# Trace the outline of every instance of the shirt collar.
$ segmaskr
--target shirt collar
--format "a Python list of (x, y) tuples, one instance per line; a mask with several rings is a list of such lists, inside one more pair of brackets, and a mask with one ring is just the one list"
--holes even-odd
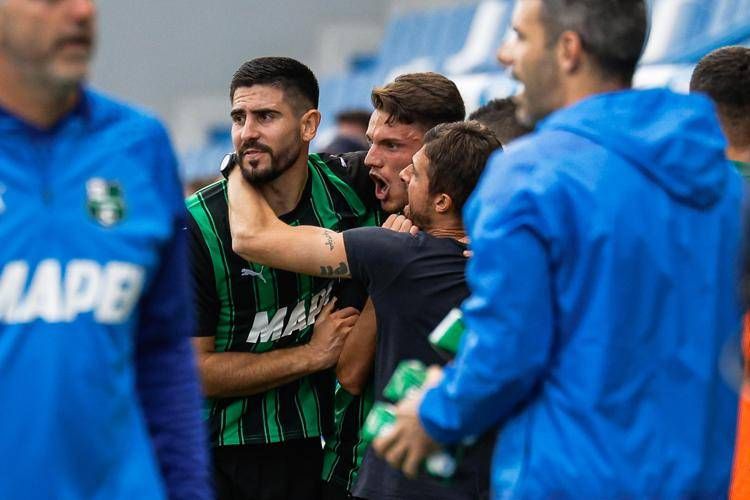
[(53, 134), (64, 127), (71, 122), (80, 120), (87, 121), (91, 116), (91, 97), (88, 90), (82, 86), (78, 90), (78, 100), (73, 108), (66, 114), (59, 119), (55, 124), (48, 128), (41, 128), (8, 111), (4, 107), (0, 106), (0, 131), (6, 132), (16, 130), (32, 131), (38, 134)]

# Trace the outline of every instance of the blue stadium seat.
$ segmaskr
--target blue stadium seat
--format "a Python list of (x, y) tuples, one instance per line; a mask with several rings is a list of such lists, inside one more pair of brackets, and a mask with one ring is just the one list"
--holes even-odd
[(678, 55), (704, 36), (707, 31), (713, 12), (711, 4), (703, 0), (656, 0), (652, 13), (652, 26), (650, 38), (641, 62), (648, 64), (668, 62)]
[(514, 5), (513, 0), (485, 0), (480, 3), (475, 11), (469, 32), (464, 44), (460, 50), (446, 59), (443, 69), (448, 73), (455, 74), (463, 74), (486, 71), (497, 71), (496, 51), (508, 33)]
[(459, 75), (452, 78), (459, 88), (465, 103), (467, 114), (484, 104), (495, 98), (501, 98), (513, 95), (518, 91), (519, 85), (516, 81), (508, 77), (505, 73), (498, 71), (493, 72), (477, 73), (466, 75)]
[(712, 37), (721, 36), (736, 20), (738, 16), (737, 8), (740, 1), (738, 0), (716, 0), (713, 9), (713, 14), (707, 30), (707, 34)]
[(434, 57), (436, 58), (439, 71), (446, 72), (445, 61), (451, 56), (459, 52), (463, 47), (469, 35), (475, 14), (478, 8), (477, 4), (463, 5), (452, 8), (442, 10), (442, 25), (439, 29), (439, 33), (435, 41)]
[(390, 23), (380, 53), (379, 72), (383, 74), (385, 80), (390, 80), (399, 74), (418, 71), (440, 71), (443, 61), (462, 47), (467, 36), (477, 5), (460, 5), (455, 7), (435, 8), (403, 15), (396, 18)]

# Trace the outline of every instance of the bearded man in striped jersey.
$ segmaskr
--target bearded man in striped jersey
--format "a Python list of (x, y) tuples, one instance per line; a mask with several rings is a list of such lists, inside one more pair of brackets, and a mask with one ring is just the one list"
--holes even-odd
[[(334, 311), (333, 281), (277, 270), (249, 262), (232, 252), (225, 180), (204, 188), (188, 199), (190, 238), (199, 327), (194, 342), (207, 403), (207, 414), (213, 447), (215, 482), (218, 498), (318, 499), (322, 462), (321, 435), (332, 432), (334, 375), (330, 368), (337, 362), (345, 338), (358, 318), (357, 310), (350, 307)], [(277, 215), (290, 224), (312, 224), (338, 231), (380, 222), (372, 183), (359, 155), (336, 157), (308, 153), (310, 141), (314, 138), (320, 121), (317, 80), (308, 67), (293, 59), (267, 56), (246, 62), (236, 72), (230, 85), (232, 136), (235, 152), (228, 161), (237, 162), (245, 179), (261, 188)]]

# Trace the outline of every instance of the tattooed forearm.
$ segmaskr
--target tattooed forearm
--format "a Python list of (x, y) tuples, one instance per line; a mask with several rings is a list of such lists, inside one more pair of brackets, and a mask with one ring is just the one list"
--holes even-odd
[(332, 266), (320, 266), (320, 274), (325, 277), (340, 277), (349, 275), (349, 270), (346, 262), (340, 262), (337, 268), (334, 269)]
[(329, 231), (323, 231), (322, 235), (326, 238), (325, 245), (329, 248), (330, 252), (334, 250), (334, 242), (332, 237)]

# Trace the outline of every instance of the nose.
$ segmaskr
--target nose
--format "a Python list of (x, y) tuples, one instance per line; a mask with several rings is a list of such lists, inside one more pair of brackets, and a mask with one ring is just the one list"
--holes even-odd
[(240, 131), (240, 135), (242, 142), (253, 141), (257, 140), (261, 137), (258, 129), (255, 125), (254, 120), (248, 118)]
[(96, 6), (94, 0), (73, 0), (68, 3), (70, 10), (70, 14), (77, 22), (88, 23), (94, 21), (96, 14)]
[(370, 168), (378, 168), (378, 169), (383, 167), (383, 163), (376, 146), (371, 144), (364, 161), (365, 165)]
[(510, 39), (505, 39), (498, 49), (496, 55), (498, 62), (504, 66), (509, 67), (513, 65), (513, 41)]
[(413, 165), (414, 164), (409, 164), (409, 165), (400, 171), (399, 175), (400, 179), (405, 183), (409, 183), (410, 180), (412, 175)]

